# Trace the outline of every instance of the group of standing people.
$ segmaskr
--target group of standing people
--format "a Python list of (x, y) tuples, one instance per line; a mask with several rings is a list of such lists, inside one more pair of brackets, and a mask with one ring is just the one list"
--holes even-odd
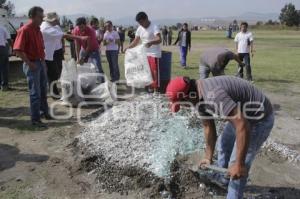
[[(47, 91), (50, 87), (50, 94), (55, 99), (60, 98), (59, 91), (56, 85), (56, 81), (59, 80), (62, 70), (62, 64), (64, 57), (64, 39), (67, 39), (74, 46), (73, 53), (71, 45), (71, 56), (75, 58), (80, 65), (91, 60), (97, 67), (97, 72), (103, 77), (100, 81), (104, 82), (104, 74), (101, 62), (100, 46), (102, 42), (106, 49), (106, 56), (109, 64), (111, 79), (114, 82), (119, 80), (120, 76), (118, 61), (119, 46), (121, 39), (118, 32), (114, 29), (111, 21), (105, 22), (105, 30), (104, 34), (98, 27), (97, 20), (92, 20), (89, 26), (85, 18), (78, 18), (76, 21), (76, 27), (71, 27), (68, 33), (64, 33), (60, 27), (59, 22), (59, 17), (55, 12), (47, 13), (44, 17), (44, 10), (40, 7), (34, 7), (29, 10), (28, 15), (30, 19), (28, 23), (23, 26), (18, 30), (16, 39), (13, 48), (17, 56), (21, 58), (24, 63), (23, 70), (27, 78), (30, 98), (30, 102), (31, 122), (33, 126), (42, 127), (47, 127), (41, 120), (42, 117), (48, 120), (53, 119), (49, 113), (47, 99)], [(6, 31), (0, 39), (0, 54), (3, 46), (8, 44), (9, 35)], [(6, 87), (7, 81), (0, 79), (2, 88)], [(3, 72), (1, 64), (1, 78)], [(2, 29), (0, 29), (1, 34)], [(7, 60), (8, 63), (8, 55)]]
[(163, 41), (163, 45), (165, 46), (172, 45), (173, 36), (173, 32), (172, 27), (169, 27), (169, 29), (166, 25), (162, 30)]

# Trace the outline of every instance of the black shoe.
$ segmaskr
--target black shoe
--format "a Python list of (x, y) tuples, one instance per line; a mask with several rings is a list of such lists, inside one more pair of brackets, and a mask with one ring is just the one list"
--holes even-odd
[(42, 117), (47, 120), (54, 120), (54, 118), (49, 114), (43, 114)]
[(11, 89), (7, 86), (2, 86), (2, 89), (0, 89), (4, 92), (10, 91)]
[(47, 125), (40, 121), (32, 121), (32, 125), (33, 127), (42, 128), (47, 128)]

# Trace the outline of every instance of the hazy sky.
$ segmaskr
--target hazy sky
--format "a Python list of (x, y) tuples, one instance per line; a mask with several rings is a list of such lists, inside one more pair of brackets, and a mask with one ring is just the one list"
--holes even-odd
[(17, 14), (23, 14), (27, 13), (28, 9), (33, 6), (36, 5), (42, 6), (46, 12), (55, 11), (62, 15), (66, 15), (82, 13), (114, 19), (131, 16), (135, 16), (137, 12), (142, 10), (147, 12), (151, 18), (155, 19), (168, 18), (206, 17), (213, 16), (221, 17), (232, 16), (237, 16), (246, 12), (274, 13), (279, 13), (284, 4), (291, 2), (296, 5), (296, 8), (300, 10), (300, 0), (179, 0), (104, 0), (11, 0), (15, 5)]

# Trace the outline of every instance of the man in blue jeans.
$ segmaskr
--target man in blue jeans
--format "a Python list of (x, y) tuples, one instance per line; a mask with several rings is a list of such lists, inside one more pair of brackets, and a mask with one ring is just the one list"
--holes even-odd
[(97, 39), (96, 32), (92, 27), (87, 25), (87, 23), (86, 18), (82, 17), (81, 17), (76, 20), (76, 26), (72, 33), (73, 35), (82, 37), (86, 37), (89, 39), (85, 40), (81, 39), (77, 39), (75, 43), (77, 59), (78, 63), (82, 64), (90, 59), (91, 59), (95, 60), (97, 67), (98, 71), (102, 77), (102, 82), (104, 73), (102, 67), (101, 61), (101, 57), (99, 51), (99, 47), (100, 49), (99, 43)]
[[(167, 88), (167, 95), (171, 103), (171, 108), (173, 112), (178, 112), (180, 108), (180, 103), (194, 107), (198, 110), (203, 122), (206, 144), (205, 158), (200, 162), (199, 166), (204, 167), (213, 163), (213, 157), (216, 144), (217, 144), (218, 155), (217, 166), (228, 169), (229, 180), (220, 174), (212, 176), (211, 180), (228, 187), (227, 199), (242, 199), (244, 190), (246, 185), (249, 171), (257, 153), (270, 134), (274, 123), (274, 115), (272, 106), (269, 100), (260, 90), (256, 88), (249, 82), (236, 77), (224, 76), (210, 78), (196, 81), (185, 77), (177, 77), (170, 82)], [(217, 139), (216, 127), (214, 121), (217, 117), (223, 119), (227, 122), (223, 133)]]
[(188, 24), (186, 23), (185, 22), (181, 31), (179, 31), (177, 39), (174, 44), (174, 45), (178, 44), (180, 49), (180, 58), (181, 66), (184, 68), (188, 67), (187, 66), (187, 59), (188, 51), (192, 50), (191, 49), (191, 33), (188, 29)]
[(20, 29), (18, 31), (16, 39), (14, 45), (14, 50), (18, 56), (24, 61), (23, 70), (27, 78), (30, 94), (30, 99), (31, 121), (33, 126), (40, 127), (47, 127), (41, 120), (41, 114), (47, 119), (52, 119), (50, 115), (49, 115), (47, 99), (47, 81), (45, 57), (43, 38), (40, 28), (44, 16), (42, 8), (38, 7), (32, 7), (29, 12), (30, 21)]

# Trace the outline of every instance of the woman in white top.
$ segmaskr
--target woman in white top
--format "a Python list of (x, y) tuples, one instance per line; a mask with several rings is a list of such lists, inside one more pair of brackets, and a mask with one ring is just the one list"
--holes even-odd
[(109, 64), (111, 80), (113, 82), (119, 81), (120, 77), (119, 67), (118, 60), (119, 47), (120, 39), (119, 35), (117, 31), (113, 30), (113, 25), (111, 21), (107, 21), (105, 24), (106, 31), (104, 35), (104, 44), (106, 47), (106, 56)]

